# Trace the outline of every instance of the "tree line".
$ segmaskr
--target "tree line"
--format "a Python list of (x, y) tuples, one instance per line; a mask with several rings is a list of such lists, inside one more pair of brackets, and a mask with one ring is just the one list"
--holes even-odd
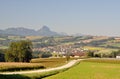
[(106, 53), (108, 52), (104, 53), (106, 52), (102, 53), (94, 53), (97, 51), (88, 51), (87, 54), (88, 57), (94, 57), (107, 58), (116, 58), (116, 56), (120, 56), (120, 50), (116, 50), (118, 51), (111, 51), (111, 53)]

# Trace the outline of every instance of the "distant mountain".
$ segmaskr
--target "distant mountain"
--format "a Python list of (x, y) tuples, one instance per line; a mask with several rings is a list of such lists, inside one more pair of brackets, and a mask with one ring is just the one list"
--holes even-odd
[(56, 32), (51, 31), (47, 26), (43, 26), (40, 30), (37, 31), (38, 34), (42, 36), (60, 36), (62, 35)]
[(4, 30), (0, 30), (0, 34), (4, 34), (13, 35), (28, 36), (34, 35), (39, 36), (66, 36), (64, 34), (58, 33), (50, 30), (47, 26), (43, 26), (42, 28), (36, 31), (32, 29), (22, 28), (24, 27), (13, 28), (9, 28)]
[(84, 36), (84, 35), (80, 33), (75, 33), (77, 34), (73, 34), (70, 36)]
[(0, 30), (0, 34), (4, 34), (6, 33), (2, 30)]
[(22, 28), (24, 27), (20, 27), (16, 28), (9, 28), (3, 31), (7, 34), (19, 35), (23, 36), (34, 35), (36, 34), (36, 31), (32, 29)]

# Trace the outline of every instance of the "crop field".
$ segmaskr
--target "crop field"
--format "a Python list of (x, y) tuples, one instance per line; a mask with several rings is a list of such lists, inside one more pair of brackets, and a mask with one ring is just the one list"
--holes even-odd
[[(66, 62), (67, 64), (66, 59), (67, 58), (39, 58), (37, 59), (33, 59), (32, 58), (31, 63), (40, 63), (47, 68), (50, 68), (60, 66), (65, 64)], [(72, 58), (70, 59), (71, 61), (72, 59)], [(75, 58), (73, 58), (73, 59), (74, 59)]]
[(26, 70), (37, 69), (41, 69), (45, 68), (42, 64), (38, 63), (19, 63), (13, 62), (15, 63), (9, 62), (11, 63), (8, 62), (6, 63), (0, 63), (0, 72), (7, 71), (15, 71)]
[(26, 36), (25, 39), (34, 40), (40, 39), (44, 37), (40, 36)]
[(66, 59), (64, 58), (36, 58), (38, 59), (33, 59), (32, 58), (31, 63), (21, 63), (13, 62), (15, 63), (11, 62), (4, 62), (0, 63), (0, 72), (7, 71), (15, 71), (26, 70), (37, 69), (50, 68), (57, 67), (62, 65), (66, 63)]
[[(5, 71), (9, 71), (10, 69), (8, 68), (10, 65), (13, 69), (16, 65), (16, 67), (21, 69), (21, 68), (26, 66), (27, 67), (31, 65), (32, 67), (32, 65), (37, 66), (37, 65), (40, 66), (42, 65), (44, 67), (49, 68), (63, 65), (63, 64), (67, 63), (65, 58), (40, 58), (36, 59), (32, 59), (31, 62), (32, 63), (1, 63), (0, 65), (2, 70), (4, 66), (6, 70), (6, 68), (7, 68), (9, 69)], [(63, 70), (58, 70), (47, 72), (42, 73), (38, 73), (24, 74), (20, 75), (16, 74), (15, 76), (15, 74), (11, 75), (1, 75), (0, 73), (0, 79), (40, 79), (44, 77), (59, 73), (64, 71), (67, 69), (61, 69)]]
[(55, 67), (65, 64), (66, 60), (63, 58), (41, 58), (37, 59), (33, 59), (32, 58), (31, 63), (40, 63), (47, 68)]
[(7, 49), (9, 47), (5, 46), (0, 46), (0, 49)]
[(85, 45), (84, 49), (93, 50), (103, 50), (105, 48), (98, 47), (86, 46)]
[(108, 60), (108, 63), (107, 60), (103, 59), (105, 60), (92, 60), (94, 59), (90, 60), (89, 62), (89, 60), (81, 62), (79, 65), (75, 66), (72, 68), (64, 72), (60, 73), (59, 74), (44, 78), (45, 79), (120, 79), (120, 60)]
[(4, 38), (0, 38), (0, 40), (7, 40)]

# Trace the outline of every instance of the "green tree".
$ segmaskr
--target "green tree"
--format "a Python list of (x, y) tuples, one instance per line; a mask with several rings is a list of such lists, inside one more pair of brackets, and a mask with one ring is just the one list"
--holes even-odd
[(49, 52), (43, 52), (41, 55), (42, 58), (47, 58), (52, 56), (53, 55)]
[(15, 60), (14, 61), (14, 56), (13, 55), (9, 49), (7, 49), (5, 53), (5, 58), (6, 62), (14, 62)]
[(4, 62), (5, 61), (4, 56), (3, 50), (0, 49), (0, 62)]
[(12, 42), (9, 47), (7, 51), (6, 50), (6, 54), (5, 57), (6, 61), (10, 61), (13, 62), (11, 61), (18, 62), (29, 62), (31, 60), (32, 56), (32, 43), (29, 41), (24, 41), (26, 40), (22, 41)]
[(21, 41), (19, 42), (19, 46), (18, 50), (19, 54), (18, 57), (20, 62), (29, 62), (32, 57), (32, 43), (29, 41)]
[(120, 55), (120, 50), (116, 51), (114, 51), (110, 54), (113, 56), (110, 57), (116, 58), (117, 55)]
[(94, 57), (94, 51), (88, 51), (87, 56), (90, 57)]

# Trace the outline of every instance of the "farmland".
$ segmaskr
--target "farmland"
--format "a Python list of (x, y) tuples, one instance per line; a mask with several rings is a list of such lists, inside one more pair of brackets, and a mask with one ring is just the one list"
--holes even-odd
[[(44, 72), (43, 73), (37, 73), (37, 72), (36, 73), (23, 74), (19, 75), (17, 74), (15, 75), (14, 73), (13, 75), (2, 75), (1, 73), (0, 77), (1, 79), (7, 79), (10, 78), (10, 79), (37, 79), (37, 78), (41, 78), (62, 72), (66, 70), (66, 68), (65, 69), (55, 70), (54, 71)], [(42, 63), (43, 60), (44, 62), (46, 61), (46, 63), (48, 63), (54, 60), (54, 63), (57, 60), (57, 62), (53, 64), (61, 64), (61, 62), (63, 62), (64, 61), (65, 62), (66, 61), (65, 58), (63, 59), (63, 58), (49, 58), (49, 59), (46, 58), (46, 59), (41, 59), (41, 60), (40, 59), (36, 59), (31, 62), (34, 62), (35, 63), (35, 62), (41, 62)], [(58, 60), (57, 59), (58, 59)], [(37, 61), (36, 60), (37, 60)], [(38, 61), (39, 60), (39, 61)], [(65, 64), (65, 63), (64, 63)], [(60, 65), (59, 66), (60, 66)], [(47, 67), (47, 66), (46, 66)]]
[[(96, 37), (89, 36), (83, 37), (85, 36), (78, 37), (74, 37), (70, 36), (66, 37), (38, 37), (30, 36), (28, 37), (20, 37), (20, 39), (19, 39), (12, 37), (6, 37), (6, 40), (2, 40), (0, 43), (1, 53), (1, 58), (6, 55), (4, 51), (8, 46), (10, 43), (10, 41), (14, 41), (22, 39), (30, 39), (33, 44), (33, 54), (32, 54), (34, 59), (31, 60), (30, 63), (6, 62), (5, 61), (5, 60), (0, 63), (0, 73), (5, 72), (7, 71), (11, 73), (10, 71), (16, 71), (31, 70), (47, 68), (46, 69), (57, 67), (66, 64), (66, 60), (65, 55), (69, 54), (71, 58), (79, 56), (77, 57), (80, 58), (92, 57), (111, 58), (115, 58), (117, 54), (118, 56), (119, 54), (119, 41), (118, 41), (114, 38), (110, 38)], [(118, 60), (110, 60), (106, 59), (102, 60), (95, 60), (91, 59), (89, 60), (83, 61), (79, 64), (69, 69), (65, 69), (57, 71), (48, 72), (42, 73), (34, 73), (18, 75), (19, 74), (13, 75), (0, 75), (0, 79), (9, 79), (7, 78), (14, 79), (38, 79), (46, 77), (45, 79), (119, 79), (120, 77), (119, 73), (118, 75), (120, 68), (120, 61)], [(49, 58), (45, 58), (47, 57), (46, 54), (48, 55), (50, 54)], [(47, 77), (50, 76), (52, 77)]]
[(38, 59), (33, 59), (32, 58), (31, 63), (21, 63), (13, 62), (3, 63), (5, 62), (0, 63), (0, 71), (3, 71), (1, 72), (6, 71), (16, 71), (25, 70), (38, 69), (48, 68), (57, 67), (62, 65), (66, 63), (66, 59), (64, 58), (36, 58)]
[(50, 68), (60, 66), (66, 63), (66, 58), (36, 58), (38, 59), (33, 59), (32, 58), (31, 63), (43, 63), (41, 64), (47, 68)]
[(96, 59), (95, 61), (94, 59), (94, 63), (93, 60), (88, 61), (90, 60), (86, 61), (81, 62), (79, 65), (78, 65), (62, 73), (60, 73), (56, 75), (49, 77), (43, 79), (119, 79), (120, 77), (120, 73), (119, 75), (120, 71), (120, 59), (118, 64), (118, 60), (112, 60), (112, 63), (111, 61), (110, 63), (111, 60), (108, 60), (109, 63), (105, 63), (108, 61), (106, 60), (97, 60), (99, 61), (98, 63)]
[(97, 47), (89, 46), (84, 46), (84, 49), (91, 50), (102, 50), (106, 48)]
[(0, 63), (0, 71), (3, 71), (1, 72), (6, 71), (15, 71), (26, 70), (37, 69), (41, 69), (45, 68), (42, 64), (38, 63), (18, 63), (12, 62), (14, 63), (10, 62), (12, 63), (8, 62), (10, 63)]
[[(53, 71), (41, 73), (35, 73), (25, 74), (17, 75), (19, 74), (13, 75), (0, 75), (0, 78), (3, 79), (9, 79), (7, 78), (14, 79), (42, 79), (40, 78), (49, 79), (119, 79), (120, 77), (120, 73), (119, 75), (120, 69), (120, 60), (114, 59), (89, 59), (87, 60), (81, 61), (80, 63), (76, 65), (69, 69), (65, 69)], [(62, 58), (63, 59), (59, 58), (50, 58), (52, 59), (48, 58), (50, 59), (44, 58), (46, 59), (34, 59), (30, 62), (33, 63), (38, 63), (42, 62), (40, 63), (44, 62), (46, 65), (46, 67), (49, 67), (52, 66), (51, 63), (50, 62), (54, 62), (52, 64), (54, 63), (55, 64), (60, 63), (58, 64), (59, 66), (64, 64), (65, 64), (65, 62), (62, 64), (63, 60), (64, 61), (66, 60)], [(50, 65), (51, 66), (48, 66), (49, 64), (47, 64), (48, 63), (50, 63)], [(55, 67), (54, 65), (53, 67)], [(51, 76), (52, 75), (54, 76)]]

